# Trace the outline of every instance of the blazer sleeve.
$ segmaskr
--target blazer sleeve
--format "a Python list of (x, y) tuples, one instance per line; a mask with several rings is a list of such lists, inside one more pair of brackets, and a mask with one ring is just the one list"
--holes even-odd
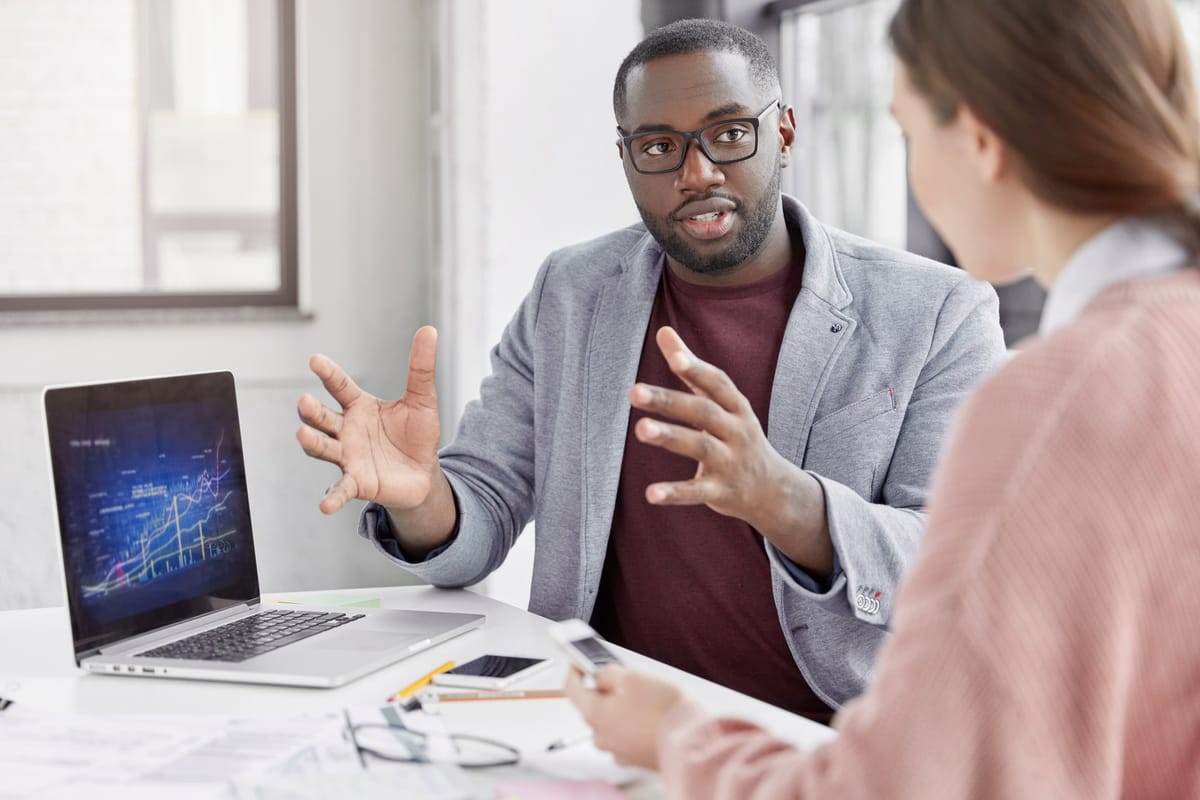
[(552, 255), (541, 267), (531, 289), (490, 354), (491, 374), (481, 382), (480, 397), (466, 405), (455, 439), (438, 453), (441, 465), (453, 492), (457, 513), (456, 529), (451, 541), (419, 562), (409, 561), (399, 548), (386, 545), (389, 532), (379, 522), (386, 519), (386, 511), (376, 504), (367, 505), (360, 519), (360, 534), (373, 542), (383, 555), (401, 567), (436, 586), (453, 589), (478, 583), (499, 566), (534, 513), (535, 430), (534, 426), (535, 352), (539, 306), (553, 259)]
[(769, 547), (773, 567), (782, 574), (784, 587), (822, 605), (830, 612), (881, 626), (889, 626), (898, 585), (911, 568), (926, 524), (925, 507), (937, 461), (960, 406), (973, 387), (1003, 362), (1005, 349), (998, 317), (998, 299), (991, 286), (964, 276), (947, 295), (938, 315), (928, 355), (913, 388), (880, 493), (881, 502), (869, 502), (849, 487), (811, 471), (824, 491), (828, 526), (840, 570), (824, 593), (813, 592), (796, 579), (783, 563), (784, 555)]

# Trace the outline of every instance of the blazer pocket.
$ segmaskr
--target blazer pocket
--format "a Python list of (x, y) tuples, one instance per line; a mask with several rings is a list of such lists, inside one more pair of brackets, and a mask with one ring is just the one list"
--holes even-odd
[(847, 431), (863, 423), (896, 409), (893, 389), (889, 387), (841, 408), (819, 419), (812, 424), (809, 437), (809, 445), (820, 442)]

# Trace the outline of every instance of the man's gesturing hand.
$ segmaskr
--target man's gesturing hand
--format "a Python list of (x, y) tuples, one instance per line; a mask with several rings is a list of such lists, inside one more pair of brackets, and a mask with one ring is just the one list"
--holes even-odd
[(695, 357), (672, 327), (662, 327), (655, 339), (672, 372), (692, 390), (692, 394), (638, 383), (630, 390), (631, 405), (644, 411), (684, 423), (680, 426), (642, 417), (634, 429), (638, 440), (698, 461), (696, 473), (691, 480), (650, 484), (645, 495), (648, 502), (659, 505), (706, 505), (714, 511), (746, 521), (797, 563), (822, 575), (833, 569), (833, 551), (827, 528), (823, 493), (817, 480), (781, 456), (769, 442), (749, 402), (724, 371)]
[(337, 465), (343, 471), (340, 479), (332, 485), (319, 506), (324, 513), (333, 514), (354, 498), (373, 501), (395, 510), (415, 509), (427, 500), (436, 484), (445, 480), (440, 473), (437, 456), (440, 428), (434, 377), (435, 373), (437, 332), (427, 325), (416, 332), (410, 354), (407, 389), (400, 401), (386, 402), (365, 392), (334, 361), (320, 354), (310, 358), (310, 367), (342, 410), (338, 413), (307, 393), (298, 401), (298, 412), (303, 423), (297, 432), (297, 439), (307, 455)]

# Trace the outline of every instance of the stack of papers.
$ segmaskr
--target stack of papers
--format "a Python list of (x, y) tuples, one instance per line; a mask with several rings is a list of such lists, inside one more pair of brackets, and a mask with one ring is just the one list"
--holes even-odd
[[(500, 777), (512, 781), (513, 767), (473, 782), (456, 762), (463, 756), (440, 716), (420, 711), (406, 712), (393, 705), (314, 714), (252, 716), (119, 714), (95, 715), (43, 711), (19, 702), (0, 712), (0, 800), (42, 800), (65, 797), (192, 800), (387, 800), (410, 797), (428, 800), (471, 800), (496, 796), (486, 784)], [(549, 777), (545, 780), (524, 780), (499, 786), (501, 798), (552, 797), (564, 792), (576, 800), (621, 796), (615, 787), (646, 776), (645, 771), (621, 767), (587, 740), (547, 752), (544, 732), (517, 726), (505, 731), (521, 758), (514, 774), (535, 770)], [(369, 755), (367, 741), (403, 759), (416, 755), (433, 763), (391, 761)], [(419, 751), (407, 750), (409, 740)]]
[[(472, 788), (459, 769), (450, 765), (396, 764), (371, 760), (371, 772), (349, 736), (349, 713), (231, 717), (220, 716), (127, 714), (99, 716), (38, 711), (16, 703), (0, 715), (0, 800), (37, 800), (66, 797), (195, 800), (314, 798), (353, 796), (360, 800), (382, 795), (427, 797), (436, 800), (457, 800), (472, 797)], [(383, 722), (378, 709), (358, 712), (358, 718)]]

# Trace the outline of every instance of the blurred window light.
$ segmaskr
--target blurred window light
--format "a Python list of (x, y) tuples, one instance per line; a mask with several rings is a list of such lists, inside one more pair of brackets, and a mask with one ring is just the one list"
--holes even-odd
[(41, 0), (0, 0), (0, 311), (30, 311), (296, 305), (294, 12), (289, 0)]
[[(797, 124), (797, 146), (792, 168), (784, 172), (784, 190), (798, 197), (824, 222), (891, 246), (937, 256), (941, 245), (927, 241), (932, 234), (923, 220), (913, 226), (911, 217), (919, 214), (909, 201), (906, 172), (906, 152), (901, 132), (889, 112), (894, 59), (887, 39), (887, 28), (900, 0), (779, 0), (763, 5), (779, 12), (780, 66), (784, 102), (794, 104)], [(1195, 69), (1200, 53), (1200, 0), (1174, 0)], [(907, 241), (912, 234), (920, 237), (920, 241)]]
[(892, 82), (892, 56), (886, 40), (886, 28), (899, 3), (895, 0), (857, 0), (846, 2), (810, 2), (782, 15), (780, 25), (780, 67), (784, 101), (794, 105), (797, 126), (796, 157), (784, 176), (785, 190), (801, 199), (821, 221), (897, 248), (905, 248), (908, 211), (904, 140), (889, 111)]

